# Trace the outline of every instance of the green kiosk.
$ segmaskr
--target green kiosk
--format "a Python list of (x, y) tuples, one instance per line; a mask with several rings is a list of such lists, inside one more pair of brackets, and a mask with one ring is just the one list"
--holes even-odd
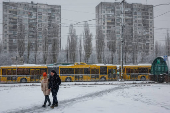
[(167, 56), (160, 56), (162, 57), (158, 57), (153, 61), (151, 69), (150, 81), (151, 80), (159, 82), (168, 82), (168, 81), (170, 77), (170, 55), (169, 57)]

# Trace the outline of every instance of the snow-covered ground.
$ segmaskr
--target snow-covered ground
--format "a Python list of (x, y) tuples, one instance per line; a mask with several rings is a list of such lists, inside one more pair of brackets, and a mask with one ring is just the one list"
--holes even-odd
[[(42, 108), (42, 105), (44, 100), (44, 96), (40, 88), (40, 83), (36, 83), (32, 84), (33, 83), (21, 84), (0, 84), (0, 113), (38, 113), (42, 112), (47, 113), (88, 113), (112, 113), (116, 112), (121, 113), (170, 113), (170, 85), (166, 84), (156, 84), (148, 82), (135, 81), (135, 82), (131, 81), (127, 82), (117, 82), (79, 82), (63, 83), (60, 87), (58, 95), (59, 105), (57, 108), (51, 109), (50, 107)], [(52, 97), (50, 94), (50, 98), (52, 102)]]

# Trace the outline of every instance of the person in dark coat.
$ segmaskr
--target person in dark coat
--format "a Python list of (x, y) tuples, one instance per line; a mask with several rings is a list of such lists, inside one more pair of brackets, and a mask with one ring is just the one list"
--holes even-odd
[(54, 70), (52, 70), (51, 73), (51, 75), (49, 79), (49, 85), (48, 89), (51, 90), (53, 98), (53, 103), (51, 107), (52, 108), (59, 106), (58, 105), (57, 95), (59, 88), (60, 83), (61, 85), (61, 79), (60, 78)]

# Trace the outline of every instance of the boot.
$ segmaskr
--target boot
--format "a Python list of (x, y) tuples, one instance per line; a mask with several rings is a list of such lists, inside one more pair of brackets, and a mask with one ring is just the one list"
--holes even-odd
[(58, 103), (54, 105), (54, 107), (58, 107)]
[(49, 102), (48, 106), (52, 105), (51, 104), (51, 102)]
[(44, 107), (46, 107), (46, 105), (41, 106)]
[(52, 105), (51, 108), (54, 109), (54, 105)]

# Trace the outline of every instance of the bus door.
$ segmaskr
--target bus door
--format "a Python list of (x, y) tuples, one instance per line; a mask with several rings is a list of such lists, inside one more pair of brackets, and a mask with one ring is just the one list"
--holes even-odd
[(108, 80), (113, 80), (113, 68), (109, 67), (108, 68)]
[(117, 77), (116, 68), (108, 68), (108, 80), (116, 80)]
[(11, 69), (7, 69), (7, 81), (11, 81), (12, 79), (11, 80), (12, 76), (12, 72)]
[(139, 79), (138, 78), (138, 68), (131, 68), (131, 75), (130, 79), (135, 80)]
[(126, 69), (126, 79), (128, 79), (129, 80), (131, 76), (131, 69), (128, 67), (124, 68)]
[(35, 69), (30, 69), (30, 81), (35, 81), (36, 80), (35, 75)]
[(99, 69), (97, 68), (92, 68), (91, 71), (91, 81), (95, 81), (99, 80)]
[(16, 69), (13, 69), (12, 72), (12, 76), (13, 74), (12, 79), (14, 81), (16, 81), (17, 80)]
[(6, 77), (7, 73), (6, 74), (7, 70), (8, 69), (2, 69), (2, 76), (1, 81), (5, 81), (4, 82), (6, 81), (7, 83), (7, 75)]
[(83, 74), (84, 81), (89, 81), (90, 79), (90, 68), (84, 68), (84, 76)]
[(134, 75), (136, 80), (137, 80), (139, 75), (138, 70), (138, 68), (136, 66), (134, 69)]
[(35, 77), (36, 81), (39, 81), (40, 79), (40, 75), (41, 77), (40, 73), (40, 69), (36, 69), (35, 73)]
[(83, 68), (75, 68), (75, 81), (83, 81)]
[(130, 79), (133, 80), (135, 79), (134, 69), (132, 68), (130, 68)]

